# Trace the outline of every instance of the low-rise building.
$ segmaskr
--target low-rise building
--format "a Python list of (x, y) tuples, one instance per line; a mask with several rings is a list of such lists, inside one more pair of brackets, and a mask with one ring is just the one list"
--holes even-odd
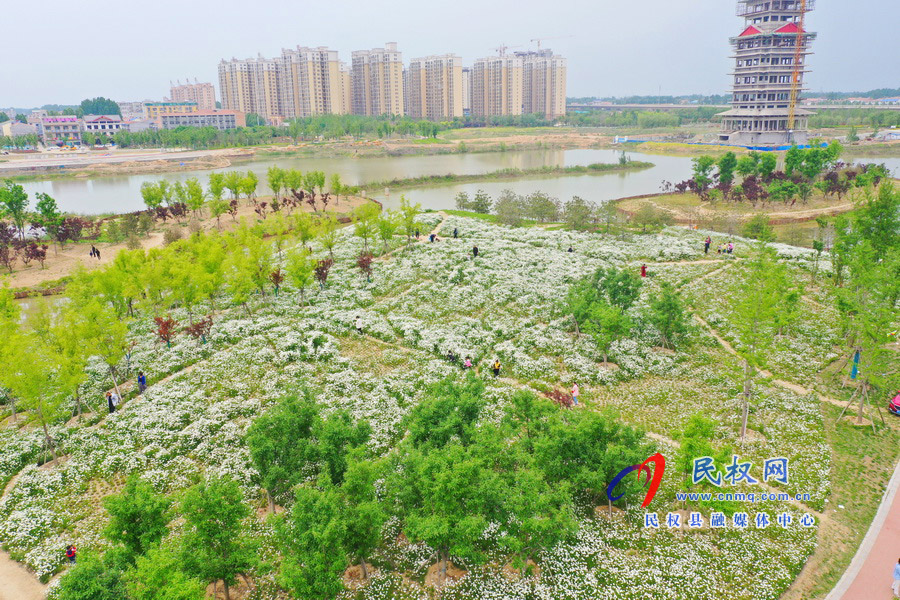
[(45, 116), (41, 118), (40, 133), (45, 145), (81, 145), (81, 133), (82, 127), (81, 120), (75, 116), (63, 115), (61, 116)]
[(139, 119), (144, 117), (144, 104), (152, 102), (151, 100), (146, 100), (144, 101), (130, 101), (116, 102), (119, 106), (121, 115), (123, 120), (127, 121), (135, 119)]
[(120, 131), (125, 129), (122, 117), (118, 115), (85, 115), (83, 118), (83, 131), (92, 133), (95, 135), (102, 135), (111, 136)]
[(37, 133), (37, 128), (34, 124), (21, 123), (17, 121), (12, 120), (0, 123), (0, 136), (11, 137), (19, 137)]
[(157, 128), (157, 121), (155, 120), (139, 118), (127, 120), (123, 123), (123, 130), (126, 130), (132, 133), (135, 133)]
[(194, 113), (200, 110), (197, 102), (145, 102), (143, 105), (144, 118), (155, 119), (162, 115), (169, 114)]
[(175, 129), (179, 127), (213, 127), (219, 130), (226, 130), (246, 126), (245, 114), (237, 111), (224, 110), (211, 110), (177, 114), (162, 114), (157, 119), (157, 124), (160, 129)]

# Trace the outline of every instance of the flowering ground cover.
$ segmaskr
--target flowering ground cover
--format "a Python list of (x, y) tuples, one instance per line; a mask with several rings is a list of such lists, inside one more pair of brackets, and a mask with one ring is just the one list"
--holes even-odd
[[(790, 459), (790, 480), (778, 489), (810, 496), (806, 502), (764, 501), (745, 508), (675, 499), (686, 487), (673, 459), (651, 509), (640, 509), (637, 497), (610, 516), (604, 506), (578, 515), (577, 535), (542, 552), (537, 570), (522, 579), (503, 568), (509, 560), (498, 548), (484, 566), (451, 557), (468, 574), (446, 586), (442, 598), (464, 600), (477, 598), (776, 599), (784, 593), (817, 547), (817, 526), (666, 528), (664, 521), (669, 512), (701, 512), (706, 523), (718, 510), (790, 514), (796, 524), (806, 513), (822, 517), (832, 496), (832, 472), (844, 457), (833, 452), (820, 404), (764, 380), (759, 387), (748, 422), (753, 435), (740, 441), (740, 364), (699, 324), (689, 332), (690, 345), (673, 352), (658, 347), (652, 326), (643, 321), (645, 307), (664, 281), (678, 287), (701, 317), (726, 339), (733, 341), (728, 299), (740, 283), (732, 266), (749, 255), (748, 241), (739, 240), (735, 256), (703, 256), (702, 238), (707, 234), (677, 228), (624, 240), (596, 234), (498, 227), (480, 220), (427, 213), (419, 217), (424, 233), (443, 222), (440, 241), (414, 244), (375, 262), (370, 282), (354, 266), (362, 244), (343, 229), (327, 286), (306, 292), (307, 303), (287, 284), (278, 295), (253, 296), (246, 307), (218, 305), (207, 342), (179, 334), (169, 346), (156, 338), (151, 313), (140, 314), (128, 326), (133, 347), (123, 370), (143, 370), (151, 384), (143, 395), (129, 399), (121, 411), (107, 415), (102, 398), (110, 382), (99, 358), (91, 364), (84, 394), (96, 412), (52, 427), (63, 457), (58, 464), (35, 465), (43, 439), (35, 431), (0, 429), (0, 485), (14, 480), (0, 501), (0, 540), (11, 555), (45, 579), (60, 569), (66, 544), (102, 551), (106, 514), (98, 500), (121, 487), (126, 476), (137, 473), (159, 492), (176, 495), (196, 482), (200, 473), (227, 474), (240, 482), (247, 502), (262, 508), (265, 504), (244, 436), (250, 424), (276, 400), (303, 382), (317, 391), (316, 400), (326, 414), (342, 409), (371, 424), (370, 450), (387, 456), (404, 435), (403, 421), (431, 385), (459, 371), (445, 356), (472, 357), (491, 403), (479, 419), (498, 422), (513, 393), (522, 387), (542, 393), (579, 383), (586, 410), (613, 409), (620, 419), (652, 434), (660, 452), (673, 457), (687, 421), (698, 413), (716, 423), (711, 442), (759, 465), (773, 456)], [(837, 357), (838, 335), (826, 286), (810, 282), (813, 253), (779, 245), (779, 259), (791, 264), (790, 273), (809, 287), (788, 334), (779, 337), (768, 365), (775, 377), (805, 385)], [(574, 335), (562, 302), (570, 285), (603, 266), (637, 271), (643, 263), (650, 269), (633, 312), (635, 333), (612, 344), (607, 365), (591, 337)], [(424, 583), (435, 549), (405, 542), (395, 519), (384, 528), (382, 545), (370, 559), (377, 572), (365, 587), (342, 593), (347, 599), (430, 598), (433, 592)], [(255, 515), (246, 526), (262, 543), (267, 559), (278, 563), (271, 523)], [(284, 597), (270, 571), (257, 575), (259, 597)], [(644, 527), (646, 510), (656, 511), (664, 523), (659, 529)], [(500, 378), (491, 377), (487, 364), (496, 357), (504, 364)], [(170, 317), (187, 323), (187, 311), (175, 308)], [(484, 539), (498, 539), (503, 533), (489, 526)], [(201, 304), (193, 313), (213, 312)], [(755, 491), (745, 484), (734, 491)], [(863, 492), (877, 498), (879, 489)]]

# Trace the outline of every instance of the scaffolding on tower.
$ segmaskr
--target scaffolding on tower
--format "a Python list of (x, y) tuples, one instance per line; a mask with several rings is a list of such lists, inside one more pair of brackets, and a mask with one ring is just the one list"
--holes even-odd
[(793, 61), (793, 68), (791, 82), (788, 122), (788, 129), (793, 130), (795, 126), (796, 112), (800, 91), (801, 82), (800, 81), (803, 70), (803, 59), (806, 42), (805, 17), (807, 10), (807, 0), (800, 0), (800, 13), (798, 25), (799, 30), (795, 42), (795, 53)]

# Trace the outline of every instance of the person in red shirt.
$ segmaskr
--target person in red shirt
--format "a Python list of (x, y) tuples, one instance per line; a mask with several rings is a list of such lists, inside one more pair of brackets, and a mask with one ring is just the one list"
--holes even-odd
[(642, 278), (646, 278), (647, 276), (647, 268), (646, 264), (642, 264), (640, 272)]
[(69, 545), (66, 550), (65, 554), (68, 562), (72, 564), (76, 564), (77, 549), (75, 545)]

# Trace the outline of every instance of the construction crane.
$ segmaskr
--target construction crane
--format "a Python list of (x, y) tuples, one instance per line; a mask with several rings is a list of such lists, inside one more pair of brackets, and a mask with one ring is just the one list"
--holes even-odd
[(513, 48), (521, 48), (521, 45), (513, 46), (509, 46), (503, 43), (498, 47), (492, 48), (492, 50), (499, 52), (499, 56), (505, 56), (506, 50)]
[(574, 35), (567, 35), (563, 36), (549, 37), (530, 39), (531, 42), (536, 42), (538, 50), (540, 50), (542, 41), (554, 40), (570, 38), (574, 37)]
[(800, 81), (803, 70), (802, 64), (806, 42), (805, 17), (807, 6), (807, 0), (800, 0), (800, 11), (799, 22), (797, 23), (798, 31), (795, 43), (795, 50), (793, 62), (793, 68), (791, 80), (791, 86), (788, 121), (787, 125), (789, 130), (793, 130), (795, 125), (797, 105), (799, 98), (801, 82)]

